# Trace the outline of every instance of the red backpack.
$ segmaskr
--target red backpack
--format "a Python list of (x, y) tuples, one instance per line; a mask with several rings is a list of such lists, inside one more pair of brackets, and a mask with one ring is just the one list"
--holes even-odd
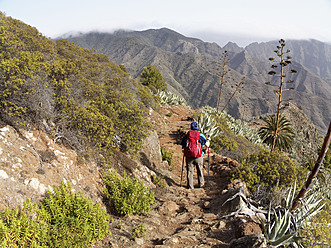
[(202, 148), (201, 143), (199, 143), (200, 134), (199, 131), (194, 130), (190, 130), (187, 134), (186, 148), (185, 146), (184, 149), (184, 155), (187, 157), (201, 157), (202, 155)]

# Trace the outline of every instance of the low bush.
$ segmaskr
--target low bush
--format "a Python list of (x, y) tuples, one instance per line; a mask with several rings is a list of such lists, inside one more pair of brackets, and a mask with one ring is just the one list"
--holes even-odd
[(136, 238), (140, 238), (143, 237), (145, 238), (146, 229), (144, 225), (142, 224), (140, 224), (139, 227), (135, 228), (132, 229), (131, 235), (130, 239), (133, 240)]
[(87, 247), (102, 239), (110, 234), (109, 227), (109, 217), (101, 207), (92, 203), (90, 199), (85, 198), (80, 192), (76, 193), (73, 192), (70, 184), (62, 183), (60, 187), (54, 187), (52, 192), (48, 192), (46, 198), (41, 202), (40, 206), (33, 204), (28, 200), (24, 202), (24, 206), (20, 211), (16, 208), (12, 210), (7, 208), (4, 212), (0, 213), (0, 247)]
[(152, 175), (152, 180), (153, 184), (157, 186), (157, 187), (164, 188), (166, 187), (166, 183), (163, 176), (162, 175), (158, 175), (154, 174), (156, 175)]
[(165, 147), (161, 146), (161, 151), (162, 159), (163, 161), (167, 161), (170, 167), (173, 163), (173, 152), (171, 152), (167, 151)]
[(92, 201), (83, 196), (80, 192), (76, 193), (73, 192), (70, 184), (66, 184), (62, 183), (60, 187), (53, 187), (54, 193), (49, 192), (47, 197), (40, 203), (40, 217), (51, 225), (48, 231), (49, 243), (52, 247), (84, 247), (97, 241), (110, 234), (109, 229), (109, 217), (101, 207), (97, 205), (93, 205)]
[[(132, 79), (123, 65), (117, 65), (106, 56), (98, 53), (94, 50), (84, 49), (66, 40), (59, 40), (53, 41), (41, 35), (38, 30), (5, 15), (0, 12), (0, 51), (0, 114), (2, 121), (18, 127), (19, 125), (32, 126), (43, 129), (54, 137), (56, 141), (72, 148), (82, 157), (101, 162), (111, 163), (108, 159), (100, 161), (100, 152), (104, 159), (110, 157), (113, 149), (117, 148), (127, 153), (136, 155), (141, 147), (151, 128), (146, 117), (148, 108), (158, 109), (158, 103), (159, 97), (153, 95), (149, 87), (141, 85), (136, 79)], [(156, 70), (145, 76), (154, 76), (158, 78), (158, 74), (153, 74)], [(167, 84), (162, 80), (160, 87), (164, 88)], [(153, 81), (146, 81), (147, 85), (157, 83)], [(159, 82), (154, 86), (159, 86)]]
[(159, 105), (158, 102), (159, 100), (157, 96), (153, 94), (149, 87), (143, 86), (144, 87), (140, 87), (137, 92), (137, 96), (141, 99), (140, 100), (144, 105), (144, 106), (148, 108), (151, 107), (151, 108), (156, 110), (159, 109)]
[(149, 212), (155, 203), (155, 199), (154, 192), (152, 191), (141, 182), (136, 179), (132, 179), (124, 173), (123, 177), (121, 177), (114, 171), (110, 171), (104, 175), (103, 179), (105, 186), (104, 192), (106, 196), (114, 206), (117, 214), (126, 216), (132, 214), (145, 215)]
[(257, 189), (258, 185), (267, 189), (267, 190), (271, 190), (276, 187), (289, 187), (292, 182), (297, 181), (299, 186), (305, 177), (307, 171), (303, 169), (298, 167), (294, 161), (287, 157), (284, 153), (276, 151), (277, 152), (270, 152), (264, 149), (259, 152), (251, 154), (245, 157), (242, 162), (241, 166), (237, 168), (232, 172), (231, 179), (239, 179), (245, 182), (250, 190), (253, 192)]
[(3, 212), (0, 213), (0, 247), (23, 247), (21, 246), (30, 247), (47, 247), (48, 229), (49, 227), (47, 223), (39, 218), (37, 218), (37, 205), (32, 203), (28, 200), (23, 203), (23, 208), (19, 211), (17, 207), (13, 209), (6, 208)]
[(227, 136), (223, 135), (218, 135), (220, 136), (214, 137), (212, 138), (211, 147), (214, 151), (218, 153), (224, 149), (226, 149), (230, 151), (239, 149), (238, 148), (238, 142), (237, 144), (236, 140), (232, 139)]
[(328, 199), (322, 211), (315, 216), (314, 216), (309, 220), (307, 220), (307, 222), (303, 228), (300, 234), (302, 235), (303, 239), (303, 243), (305, 247), (320, 247), (320, 248), (324, 247), (328, 247), (331, 243), (331, 227), (330, 223), (331, 219), (331, 201), (329, 200)]

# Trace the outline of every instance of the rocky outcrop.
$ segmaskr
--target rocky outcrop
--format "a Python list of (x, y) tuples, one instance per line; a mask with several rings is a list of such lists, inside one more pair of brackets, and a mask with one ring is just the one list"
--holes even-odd
[[(102, 180), (100, 170), (96, 163), (79, 161), (77, 155), (73, 150), (62, 145), (57, 144), (52, 138), (42, 131), (38, 130), (33, 130), (29, 131), (21, 129), (19, 134), (13, 127), (7, 125), (0, 128), (0, 189), (1, 193), (0, 204), (0, 211), (7, 207), (21, 206), (28, 197), (33, 201), (39, 201), (52, 186), (59, 186), (62, 181), (69, 182), (76, 191), (80, 191), (95, 202), (102, 202)], [(160, 147), (157, 134), (153, 131), (146, 141), (141, 153), (141, 158), (137, 160), (131, 158), (127, 155), (114, 150), (113, 162), (113, 168), (120, 172), (124, 172), (141, 181), (151, 188), (156, 187), (152, 182), (152, 176), (157, 174), (153, 170), (159, 170), (166, 166), (163, 164), (160, 152)]]
[(100, 185), (102, 185), (99, 169), (95, 163), (83, 163), (78, 161), (77, 155), (74, 151), (54, 142), (54, 140), (43, 132), (38, 130), (21, 130), (19, 134), (15, 129), (8, 125), (0, 128), (0, 189), (1, 193), (0, 204), (0, 211), (7, 207), (12, 208), (16, 206), (20, 207), (25, 200), (29, 198), (33, 201), (39, 201), (43, 196), (47, 190), (52, 189), (52, 186), (59, 186), (62, 181), (69, 182), (76, 191), (80, 191), (95, 202), (101, 202), (100, 193), (102, 189)]
[(159, 169), (163, 170), (168, 169), (168, 165), (164, 163), (163, 163), (161, 154), (160, 149), (160, 144), (158, 136), (156, 131), (152, 131), (148, 137), (144, 140), (144, 144), (140, 152), (140, 162), (149, 168), (154, 170)]

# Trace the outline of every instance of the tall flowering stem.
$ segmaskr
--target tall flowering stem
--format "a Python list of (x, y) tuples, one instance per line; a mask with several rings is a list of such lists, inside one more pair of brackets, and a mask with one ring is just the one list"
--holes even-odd
[(292, 206), (291, 211), (295, 211), (297, 208), (301, 200), (302, 199), (303, 199), (311, 184), (313, 180), (317, 175), (320, 167), (322, 164), (322, 163), (327, 151), (330, 144), (331, 134), (331, 122), (330, 122), (327, 134), (326, 134), (322, 148), (319, 154), (319, 156), (307, 180), (296, 198), (293, 202)]

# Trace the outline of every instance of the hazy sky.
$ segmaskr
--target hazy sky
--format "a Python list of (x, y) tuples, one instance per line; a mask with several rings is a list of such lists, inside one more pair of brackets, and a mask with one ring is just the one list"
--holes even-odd
[(111, 32), (118, 29), (141, 30), (165, 27), (172, 29), (186, 36), (197, 38), (210, 42), (216, 42), (223, 46), (229, 41), (235, 42), (241, 46), (245, 46), (254, 41), (260, 42), (264, 41), (284, 39), (315, 39), (325, 42), (331, 42), (331, 0), (279, 0), (275, 1), (269, 0), (92, 0), (0, 0), (0, 10), (5, 14), (37, 28), (42, 33), (48, 37), (54, 38), (62, 34), (70, 32), (104, 31)]

